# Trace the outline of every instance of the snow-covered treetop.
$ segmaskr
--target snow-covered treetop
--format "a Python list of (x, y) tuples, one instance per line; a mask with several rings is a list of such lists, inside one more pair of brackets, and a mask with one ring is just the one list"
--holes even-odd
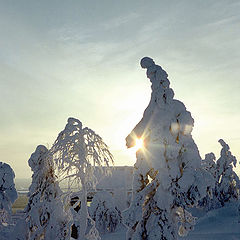
[[(186, 108), (183, 103), (173, 98), (174, 96), (174, 92), (170, 87), (170, 83), (168, 79), (168, 74), (163, 70), (161, 66), (156, 65), (152, 59), (148, 57), (144, 57), (140, 63), (142, 67), (147, 69), (147, 76), (150, 80), (152, 84), (152, 91), (150, 103), (144, 112), (143, 117), (126, 139), (126, 144), (128, 148), (134, 146), (136, 138), (143, 138), (146, 146), (154, 147), (154, 142), (157, 143), (162, 150), (158, 150), (158, 156), (156, 160), (152, 159), (151, 164), (152, 162), (154, 168), (166, 168), (162, 165), (161, 167), (159, 159), (166, 159), (169, 164), (171, 164), (170, 160), (178, 159), (177, 158), (182, 151), (182, 155), (187, 155), (187, 160), (185, 156), (185, 167), (187, 164), (195, 165), (195, 168), (200, 167), (200, 156), (197, 147), (192, 138), (191, 133), (193, 128), (194, 122), (190, 112), (186, 110)], [(187, 154), (185, 154), (184, 149), (188, 149)]]
[(208, 171), (214, 176), (215, 176), (216, 172), (216, 158), (214, 154), (215, 153), (210, 152), (212, 153), (205, 154), (205, 158), (202, 162), (203, 167)]
[[(169, 102), (173, 99), (174, 95), (173, 89), (169, 88), (170, 83), (167, 77), (168, 77), (168, 74), (163, 70), (161, 66), (155, 64), (155, 63), (152, 59), (148, 57), (144, 57), (141, 61), (140, 64), (142, 68), (147, 69), (147, 76), (150, 80), (152, 83), (152, 90), (162, 89), (166, 89), (165, 90), (164, 92), (161, 91), (157, 93), (159, 94), (163, 94), (164, 96), (164, 101), (165, 103)], [(157, 98), (153, 99), (151, 100), (158, 101), (161, 99), (155, 99)]]
[[(228, 145), (228, 144), (225, 143), (224, 140), (220, 139), (219, 142), (221, 145), (222, 146), (220, 158), (217, 161), (216, 167), (217, 169), (217, 174), (219, 185), (221, 185), (221, 188), (224, 188), (226, 189), (232, 184), (236, 186), (234, 187), (239, 189), (240, 185), (240, 182), (238, 177), (236, 173), (234, 172), (233, 167), (236, 167), (237, 161), (236, 157), (232, 155), (232, 154)], [(229, 182), (235, 182), (235, 184), (231, 183), (230, 185)], [(235, 191), (237, 192), (238, 190), (236, 189)], [(227, 183), (228, 181), (228, 185)]]
[(45, 166), (44, 160), (45, 162), (46, 158), (42, 157), (48, 152), (48, 149), (43, 145), (39, 145), (38, 147), (37, 145), (36, 151), (33, 153), (32, 154), (29, 160), (28, 161), (29, 166), (30, 166), (32, 171), (35, 172), (35, 171), (40, 169)]
[(15, 175), (11, 167), (6, 163), (0, 162), (0, 209), (5, 209), (6, 211), (10, 213), (11, 209), (11, 205), (17, 198), (17, 193), (15, 187), (14, 181)]
[(9, 189), (14, 187), (14, 183), (13, 179), (15, 178), (15, 175), (11, 167), (6, 163), (0, 162), (0, 182), (1, 190)]
[(81, 182), (81, 184), (91, 183), (91, 185), (95, 186), (97, 180), (94, 175), (94, 168), (97, 166), (108, 166), (113, 163), (113, 157), (109, 150), (107, 145), (103, 142), (102, 138), (98, 135), (91, 129), (86, 127), (84, 129), (80, 120), (73, 118), (69, 118), (64, 130), (60, 132), (50, 151), (56, 164), (58, 171), (58, 176), (61, 180), (65, 178), (72, 179), (71, 183)]
[[(169, 87), (170, 83), (168, 79), (168, 74), (163, 70), (161, 66), (156, 65), (152, 59), (144, 56), (140, 63), (143, 68), (147, 68), (147, 76), (150, 80), (152, 84), (152, 90), (151, 99), (149, 104), (144, 113), (143, 119), (141, 121), (134, 130), (135, 136), (142, 137), (143, 133), (146, 135), (148, 134), (148, 129), (151, 128), (151, 125), (161, 124), (165, 129), (161, 133), (162, 137), (164, 135), (163, 133), (170, 130), (172, 134), (176, 136), (176, 141), (178, 141), (177, 137), (181, 132), (181, 135), (190, 135), (192, 130), (194, 121), (191, 116), (190, 112), (186, 111), (186, 108), (183, 103), (177, 100), (173, 99), (174, 95), (173, 90)], [(134, 144), (130, 138), (125, 140), (127, 140), (127, 146), (131, 148)], [(165, 114), (161, 115), (160, 114), (163, 110), (166, 111)], [(155, 116), (157, 109), (159, 113)], [(169, 124), (171, 122), (170, 126), (163, 126)], [(168, 119), (170, 115), (172, 119)]]
[[(218, 159), (217, 164), (219, 164), (221, 166), (222, 163), (225, 167), (226, 166), (233, 164), (234, 167), (236, 167), (236, 163), (237, 163), (236, 157), (232, 155), (229, 149), (230, 149), (228, 145), (228, 144), (225, 143), (224, 140), (220, 139), (218, 142), (220, 143), (222, 147), (221, 152), (221, 156), (219, 160)], [(223, 157), (224, 159), (226, 161), (223, 161)]]
[(50, 168), (54, 166), (53, 165), (47, 156), (48, 156), (48, 150), (45, 146), (41, 145), (38, 145), (34, 153), (32, 153), (30, 159), (29, 157), (28, 163), (31, 168), (31, 169), (33, 172), (32, 179), (32, 183), (30, 187), (29, 188), (29, 196), (31, 196), (35, 191), (39, 190), (39, 188), (41, 185), (42, 181), (44, 181), (43, 177), (48, 174), (49, 174)]

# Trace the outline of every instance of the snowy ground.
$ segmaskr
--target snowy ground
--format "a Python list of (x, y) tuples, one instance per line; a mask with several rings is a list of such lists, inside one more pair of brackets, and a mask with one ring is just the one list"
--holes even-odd
[[(237, 204), (234, 205), (230, 205), (226, 207), (216, 210), (209, 212), (204, 216), (199, 218), (196, 225), (194, 230), (186, 237), (182, 238), (179, 238), (179, 240), (240, 240), (240, 223), (238, 223), (237, 208)], [(126, 229), (123, 228), (117, 232), (103, 235), (101, 240), (125, 240)], [(7, 235), (10, 229), (5, 229), (0, 235), (0, 239), (2, 240), (4, 239), (11, 240), (11, 236)]]
[[(182, 238), (179, 238), (179, 240), (240, 240), (240, 223), (238, 223), (237, 209), (236, 206), (231, 205), (222, 209), (214, 210), (208, 213), (204, 217), (200, 217), (198, 220), (194, 230), (186, 237)], [(125, 234), (126, 230), (122, 229), (116, 233), (108, 234), (102, 236), (102, 240), (125, 240)]]
[(101, 237), (102, 240), (125, 240), (126, 238), (125, 239), (126, 233), (126, 229), (121, 229), (120, 231), (113, 233), (106, 234), (102, 236)]
[(236, 205), (230, 205), (230, 206), (208, 212), (204, 217), (198, 219), (197, 225), (195, 227), (194, 231), (191, 232), (186, 238), (182, 238), (182, 239), (187, 240), (206, 240), (204, 239), (213, 240), (239, 240), (240, 238), (240, 225), (238, 222), (237, 209)]

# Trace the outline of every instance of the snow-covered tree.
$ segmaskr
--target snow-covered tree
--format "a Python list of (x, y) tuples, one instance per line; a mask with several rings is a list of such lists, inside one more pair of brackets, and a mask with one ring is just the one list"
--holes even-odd
[(96, 227), (100, 233), (114, 232), (116, 229), (122, 225), (122, 218), (120, 210), (117, 207), (112, 196), (109, 192), (105, 191), (100, 191), (94, 195), (94, 197), (90, 206), (89, 211), (91, 217), (96, 223)]
[(233, 167), (236, 167), (237, 162), (236, 158), (232, 154), (228, 145), (221, 139), (220, 138), (219, 142), (222, 146), (220, 158), (217, 161), (217, 178), (218, 182), (216, 192), (217, 190), (217, 193), (218, 199), (222, 206), (224, 206), (226, 202), (234, 201), (238, 200), (239, 196), (240, 182), (239, 178), (233, 169)]
[(209, 153), (205, 155), (205, 159), (202, 161), (202, 165), (204, 169), (205, 168), (208, 172), (210, 172), (214, 179), (215, 177), (216, 179), (217, 169), (216, 158), (214, 154), (215, 153)]
[(184, 235), (191, 229), (195, 223), (195, 218), (185, 209), (197, 204), (199, 200), (206, 195), (207, 189), (211, 187), (212, 183), (210, 174), (201, 168), (201, 160), (198, 149), (191, 135), (194, 121), (182, 102), (174, 99), (174, 92), (169, 86), (170, 84), (167, 73), (150, 58), (146, 57), (141, 60), (141, 66), (147, 69), (147, 76), (150, 80), (152, 84), (152, 91), (150, 103), (146, 109), (141, 120), (127, 137), (126, 142), (127, 147), (133, 147), (137, 138), (143, 138), (145, 147), (137, 152), (137, 160), (134, 166), (133, 193), (132, 201), (130, 207), (123, 214), (125, 222), (128, 227), (127, 238), (129, 240), (146, 239), (150, 240), (161, 239), (170, 240), (177, 239), (177, 234)]
[(71, 212), (63, 205), (61, 198), (62, 193), (58, 183), (55, 175), (53, 161), (46, 147), (40, 144), (36, 149), (36, 150), (31, 156), (28, 162), (33, 172), (32, 179), (32, 183), (29, 189), (29, 199), (28, 204), (25, 209), (26, 214), (25, 216), (25, 220), (27, 227), (28, 235), (27, 239), (46, 239), (61, 240), (70, 239), (71, 216)]
[(12, 209), (12, 205), (17, 198), (17, 190), (16, 192), (14, 181), (15, 175), (11, 167), (6, 163), (0, 162), (0, 225), (7, 223), (11, 220)]
[(86, 127), (84, 129), (81, 122), (77, 119), (73, 118), (69, 118), (66, 126), (64, 130), (60, 132), (50, 151), (51, 151), (53, 157), (58, 170), (58, 175), (60, 179), (68, 179), (69, 187), (73, 186), (81, 188), (81, 195), (80, 193), (78, 202), (81, 203), (81, 207), (78, 212), (80, 221), (78, 235), (78, 239), (84, 240), (85, 239), (89, 239), (93, 240), (99, 238), (94, 230), (89, 229), (88, 219), (90, 218), (88, 214), (87, 203), (87, 193), (89, 188), (94, 188), (97, 182), (97, 179), (94, 173), (96, 167), (100, 167), (97, 169), (101, 169), (101, 166), (109, 166), (109, 164), (113, 163), (113, 158), (107, 146), (103, 141), (101, 137), (92, 130)]
[(239, 178), (232, 167), (236, 167), (237, 161), (230, 151), (229, 147), (221, 138), (219, 141), (222, 147), (219, 159), (215, 163), (215, 156), (213, 153), (207, 154), (203, 163), (203, 167), (213, 175), (214, 181), (214, 185), (211, 192), (212, 192), (211, 196), (207, 196), (199, 202), (199, 206), (204, 208), (207, 211), (218, 208), (223, 207), (227, 203), (238, 200), (239, 198), (240, 182)]
[(209, 194), (208, 194), (198, 202), (198, 207), (202, 208), (207, 211), (211, 210), (212, 209), (217, 208), (218, 205), (219, 207), (218, 202), (216, 205), (215, 196), (215, 187), (217, 183), (217, 169), (216, 158), (214, 154), (215, 153), (209, 153), (205, 155), (205, 159), (202, 162), (202, 167), (211, 174), (212, 178), (214, 183), (212, 189), (209, 189)]

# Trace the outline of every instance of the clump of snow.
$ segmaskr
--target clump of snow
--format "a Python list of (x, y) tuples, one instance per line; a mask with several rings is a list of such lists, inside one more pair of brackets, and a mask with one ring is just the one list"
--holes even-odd
[(153, 66), (155, 66), (155, 62), (153, 61), (154, 60), (148, 57), (145, 57), (141, 59), (140, 64), (142, 68), (147, 68), (147, 69)]
[(96, 223), (96, 227), (100, 233), (114, 232), (118, 227), (122, 225), (122, 219), (120, 210), (115, 206), (114, 200), (112, 196), (109, 192), (105, 191), (101, 191), (101, 192), (96, 193), (94, 197), (90, 206), (89, 211), (91, 217)]
[(141, 66), (147, 69), (147, 76), (150, 80), (152, 84), (152, 92), (150, 102), (143, 115), (141, 120), (126, 138), (126, 144), (128, 148), (134, 146), (136, 137), (144, 139), (145, 149), (140, 149), (137, 153), (137, 160), (134, 166), (133, 193), (132, 201), (130, 207), (123, 213), (125, 222), (129, 229), (127, 235), (127, 239), (146, 239), (150, 240), (159, 239), (177, 239), (177, 234), (186, 235), (188, 231), (192, 229), (195, 221), (186, 208), (196, 205), (200, 199), (206, 195), (208, 188), (213, 185), (211, 176), (208, 172), (201, 168), (201, 160), (198, 149), (192, 137), (191, 133), (194, 121), (182, 102), (174, 99), (174, 93), (170, 86), (167, 73), (150, 58), (146, 57), (141, 60)]
[(0, 162), (0, 225), (9, 223), (11, 221), (12, 205), (17, 198), (17, 190), (16, 192), (14, 181), (15, 175), (11, 167), (6, 163)]

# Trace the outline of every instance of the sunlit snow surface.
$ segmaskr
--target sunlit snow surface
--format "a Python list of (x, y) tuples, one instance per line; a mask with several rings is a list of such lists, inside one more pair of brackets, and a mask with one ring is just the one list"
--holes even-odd
[[(220, 209), (213, 210), (209, 212), (204, 216), (199, 218), (196, 225), (194, 230), (190, 232), (188, 236), (183, 238), (179, 237), (179, 240), (240, 240), (240, 223), (238, 223), (237, 209), (237, 205), (232, 204)], [(123, 230), (117, 232), (101, 236), (103, 240), (125, 240), (125, 229), (121, 229)]]
[[(237, 208), (237, 204), (232, 204), (225, 207), (208, 212), (207, 214), (199, 218), (196, 225), (194, 230), (190, 232), (188, 236), (184, 238), (179, 238), (179, 240), (240, 240), (240, 225), (238, 222)], [(125, 240), (126, 229), (122, 228), (122, 229), (114, 233), (105, 234), (101, 236), (101, 240)], [(11, 240), (11, 234), (9, 237), (8, 233), (12, 227), (8, 226), (1, 232), (0, 239), (3, 240)]]

